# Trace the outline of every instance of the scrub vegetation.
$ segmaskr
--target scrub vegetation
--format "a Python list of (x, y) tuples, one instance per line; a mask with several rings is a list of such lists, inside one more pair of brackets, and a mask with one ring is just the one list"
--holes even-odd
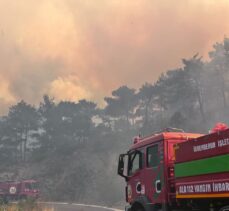
[(105, 98), (106, 104), (105, 108), (99, 108), (94, 102), (90, 102), (84, 99), (78, 102), (61, 101), (57, 102), (49, 96), (45, 95), (39, 106), (34, 106), (22, 101), (9, 108), (9, 112), (6, 116), (2, 116), (0, 122), (0, 165), (1, 169), (0, 180), (28, 179), (33, 178), (40, 182), (42, 200), (48, 200), (115, 205), (124, 199), (123, 188), (123, 180), (116, 175), (118, 154), (128, 148), (132, 141), (133, 136), (140, 134), (145, 136), (168, 127), (181, 128), (189, 132), (208, 132), (218, 120), (228, 124), (229, 106), (229, 41), (226, 37), (222, 43), (216, 43), (209, 55), (209, 60), (205, 61), (197, 54), (188, 59), (182, 59), (183, 65), (177, 69), (169, 70), (160, 76), (156, 82), (143, 84), (137, 91), (124, 85), (113, 91), (111, 96)]
[(33, 200), (28, 200), (24, 201), (20, 201), (16, 204), (4, 204), (0, 205), (0, 211), (55, 211), (51, 208), (45, 208), (40, 205), (39, 205)]

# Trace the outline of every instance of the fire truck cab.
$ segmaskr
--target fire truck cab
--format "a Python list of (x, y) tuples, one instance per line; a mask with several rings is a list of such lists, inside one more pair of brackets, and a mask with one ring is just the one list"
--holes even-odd
[(16, 200), (24, 199), (29, 198), (36, 199), (39, 197), (40, 191), (38, 186), (38, 182), (35, 180), (23, 180), (21, 181), (1, 181), (0, 184), (0, 200), (2, 200), (5, 202)]
[(118, 170), (118, 174), (126, 179), (127, 184), (126, 187), (126, 202), (130, 203), (126, 210), (137, 211), (154, 211), (158, 210), (168, 211), (167, 207), (174, 203), (176, 196), (174, 173), (174, 167), (175, 153), (174, 146), (179, 143), (202, 136), (202, 134), (198, 134), (179, 132), (170, 132), (166, 131), (143, 138), (137, 137), (134, 138), (132, 146), (128, 152), (119, 156)]

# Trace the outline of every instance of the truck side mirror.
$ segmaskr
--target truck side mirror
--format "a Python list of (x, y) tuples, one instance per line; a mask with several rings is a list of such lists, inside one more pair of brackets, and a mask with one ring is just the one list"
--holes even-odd
[(124, 174), (125, 166), (124, 158), (129, 155), (125, 154), (122, 154), (119, 156), (118, 169), (118, 173), (117, 171), (118, 175), (119, 175), (127, 179), (127, 175)]

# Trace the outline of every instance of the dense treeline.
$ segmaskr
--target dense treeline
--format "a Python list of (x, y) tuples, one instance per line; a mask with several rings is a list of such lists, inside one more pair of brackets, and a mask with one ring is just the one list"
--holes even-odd
[(50, 200), (61, 200), (113, 204), (124, 199), (122, 192), (122, 180), (116, 176), (117, 155), (127, 149), (131, 142), (132, 137), (139, 134), (146, 135), (167, 127), (181, 128), (186, 131), (201, 132), (208, 132), (215, 122), (220, 121), (228, 123), (229, 105), (229, 39), (225, 38), (222, 43), (216, 43), (209, 55), (209, 61), (205, 61), (197, 54), (191, 58), (182, 60), (183, 66), (177, 69), (166, 71), (154, 84), (146, 83), (138, 90), (123, 86), (113, 91), (111, 97), (105, 97), (106, 107), (101, 109), (93, 102), (82, 100), (78, 102), (70, 102), (66, 101), (58, 102), (48, 96), (44, 96), (38, 108), (23, 101), (9, 108), (9, 113), (1, 118), (0, 125), (0, 165), (1, 169), (0, 180), (10, 179), (33, 178), (40, 180), (43, 198)]

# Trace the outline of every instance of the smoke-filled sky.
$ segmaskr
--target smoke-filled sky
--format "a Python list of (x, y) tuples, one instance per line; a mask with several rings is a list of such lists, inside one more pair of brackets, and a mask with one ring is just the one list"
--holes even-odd
[(111, 91), (125, 84), (131, 87), (137, 88), (147, 81), (154, 82), (162, 72), (180, 66), (182, 58), (189, 58), (198, 52), (207, 59), (207, 53), (215, 42), (222, 41), (224, 36), (229, 34), (229, 0), (38, 0), (18, 0), (14, 1), (0, 0), (0, 114), (6, 113), (9, 106), (22, 99), (33, 104), (40, 102), (44, 94), (49, 94), (57, 100), (77, 100), (84, 98), (95, 101), (101, 105), (105, 96), (110, 95)]

